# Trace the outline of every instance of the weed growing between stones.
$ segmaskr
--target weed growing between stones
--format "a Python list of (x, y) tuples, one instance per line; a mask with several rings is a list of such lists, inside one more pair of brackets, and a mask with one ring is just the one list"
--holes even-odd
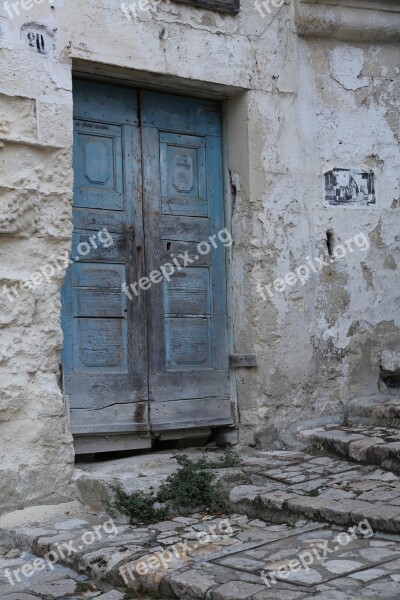
[(130, 493), (125, 492), (122, 487), (118, 485), (112, 488), (115, 493), (115, 497), (110, 506), (118, 511), (128, 515), (131, 523), (142, 523), (146, 525), (149, 524), (164, 520), (168, 512), (168, 507), (155, 508), (153, 505), (154, 503), (154, 498), (141, 491), (137, 491)]
[(158, 495), (159, 502), (166, 502), (174, 509), (184, 508), (184, 509), (207, 508), (213, 510), (223, 508), (223, 500), (214, 488), (213, 483), (215, 476), (210, 469), (204, 468), (202, 459), (196, 462), (192, 461), (185, 455), (175, 457), (181, 468), (176, 473), (169, 475), (165, 483), (161, 485)]
[(343, 417), (340, 424), (341, 427), (345, 427), (350, 429), (353, 427), (353, 423), (351, 421), (348, 417), (347, 415), (345, 416), (343, 416)]
[(176, 473), (169, 475), (165, 482), (161, 486), (158, 495), (159, 502), (168, 503), (174, 510), (185, 509), (197, 509), (201, 508), (210, 510), (214, 512), (223, 511), (227, 509), (225, 497), (214, 487), (213, 483), (215, 476), (211, 471), (216, 469), (233, 467), (238, 465), (240, 461), (240, 456), (229, 447), (217, 461), (209, 461), (204, 452), (200, 459), (194, 461), (190, 459), (185, 455), (174, 456), (181, 468)]
[[(208, 459), (205, 452), (203, 452), (202, 458), (195, 461), (187, 460), (199, 469), (211, 470), (209, 469), (231, 468), (235, 467), (239, 465), (241, 461), (240, 455), (230, 447), (227, 447), (217, 461), (213, 461)], [(175, 456), (176, 460), (180, 464), (178, 460), (179, 456)]]
[(223, 512), (227, 510), (227, 501), (223, 494), (215, 488), (214, 483), (215, 475), (212, 471), (217, 469), (234, 467), (238, 465), (241, 459), (237, 453), (228, 447), (217, 461), (209, 460), (204, 452), (200, 459), (192, 460), (186, 455), (176, 455), (175, 458), (180, 467), (177, 472), (168, 476), (165, 482), (161, 485), (155, 502), (154, 497), (141, 491), (127, 493), (119, 486), (114, 486), (115, 497), (110, 507), (128, 515), (131, 523), (137, 523), (150, 524), (165, 519), (170, 511), (185, 511), (205, 509), (214, 512)]
[(123, 600), (157, 600), (161, 598), (161, 596), (158, 592), (154, 591), (148, 591), (145, 587), (141, 586), (136, 590), (131, 588), (126, 591)]
[(325, 446), (322, 442), (318, 441), (319, 442), (316, 442), (304, 449), (304, 453), (310, 454), (314, 456), (318, 456), (326, 454), (327, 450)]
[(93, 594), (98, 594), (99, 590), (98, 589), (93, 583), (87, 582), (79, 582), (76, 584), (75, 593), (78, 594), (84, 594), (89, 592)]

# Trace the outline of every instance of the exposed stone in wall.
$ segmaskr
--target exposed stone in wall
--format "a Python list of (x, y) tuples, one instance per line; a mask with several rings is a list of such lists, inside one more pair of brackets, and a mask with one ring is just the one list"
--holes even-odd
[(19, 139), (28, 142), (35, 142), (37, 139), (37, 121), (35, 112), (36, 104), (33, 99), (14, 96), (12, 97), (0, 93), (0, 133), (3, 140), (9, 139), (14, 141)]
[[(60, 327), (60, 289), (64, 276), (62, 271), (45, 284), (29, 289), (19, 287), (52, 258), (69, 250), (71, 227), (71, 93), (67, 105), (64, 91), (58, 92), (42, 63), (35, 63), (35, 54), (21, 48), (15, 38), (15, 48), (2, 49), (2, 60), (5, 70), (0, 97), (0, 135), (2, 146), (0, 153), (1, 186), (0, 193), (0, 290), (15, 288), (16, 293), (9, 292), (9, 297), (2, 292), (0, 296), (0, 457), (2, 484), (0, 508), (21, 506), (41, 501), (55, 502), (75, 495), (71, 482), (73, 462), (72, 441), (63, 399), (56, 379), (59, 373), (62, 338)], [(18, 30), (13, 23), (9, 23), (16, 37)], [(48, 90), (52, 98), (45, 97)]]

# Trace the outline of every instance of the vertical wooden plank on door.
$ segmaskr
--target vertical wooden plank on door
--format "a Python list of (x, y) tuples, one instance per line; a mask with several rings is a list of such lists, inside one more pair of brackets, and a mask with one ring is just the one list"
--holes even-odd
[[(143, 245), (143, 221), (142, 216), (140, 146), (137, 112), (137, 93), (131, 90), (92, 82), (74, 81), (74, 183), (72, 263), (68, 271), (62, 294), (63, 305), (62, 320), (64, 331), (63, 363), (65, 392), (68, 396), (71, 409), (71, 428), (74, 436), (85, 436), (98, 434), (145, 433), (149, 431), (148, 412), (148, 392), (145, 306), (142, 297), (131, 301), (122, 291), (122, 284), (136, 281), (144, 271), (143, 255), (137, 255), (135, 243)], [(138, 447), (143, 447), (144, 441), (140, 439)]]
[[(221, 118), (219, 107), (216, 103), (147, 92), (142, 92), (141, 97), (143, 168), (144, 215), (146, 237), (146, 268), (148, 273), (180, 256), (182, 267), (146, 292), (148, 311), (150, 419), (152, 431), (233, 424), (234, 420), (230, 395), (227, 332), (225, 250), (217, 234), (224, 228), (222, 175)], [(208, 241), (210, 236), (214, 236), (218, 247), (208, 252), (199, 252), (199, 243)]]

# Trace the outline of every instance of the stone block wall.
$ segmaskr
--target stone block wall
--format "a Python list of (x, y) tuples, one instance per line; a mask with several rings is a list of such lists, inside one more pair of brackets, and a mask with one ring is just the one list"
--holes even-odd
[[(16, 47), (4, 47), (0, 50), (2, 67), (0, 103), (0, 353), (0, 449), (1, 480), (0, 508), (15, 508), (37, 502), (57, 502), (75, 496), (71, 481), (74, 457), (63, 397), (59, 386), (62, 337), (60, 326), (60, 288), (63, 282), (65, 257), (58, 270), (51, 259), (66, 255), (70, 248), (72, 171), (71, 164), (71, 113), (72, 101), (70, 80), (67, 89), (60, 90), (49, 73), (30, 51), (20, 49)], [(37, 278), (35, 283), (30, 279), (35, 273)]]

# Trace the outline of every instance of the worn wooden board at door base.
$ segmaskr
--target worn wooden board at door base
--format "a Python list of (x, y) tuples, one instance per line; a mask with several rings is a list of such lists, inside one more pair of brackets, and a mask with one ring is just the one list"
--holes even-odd
[[(64, 342), (63, 355), (64, 391), (69, 398), (72, 433), (83, 440), (79, 448), (98, 448), (107, 434), (124, 437), (114, 447), (133, 447), (135, 435), (140, 448), (146, 443), (138, 435), (174, 431), (177, 437), (192, 429), (232, 425), (234, 421), (230, 391), (226, 295), (225, 245), (217, 235), (224, 228), (221, 115), (218, 103), (77, 80), (74, 84), (74, 185), (72, 264), (67, 275), (62, 294)], [(93, 443), (89, 442), (91, 436), (98, 436)]]

